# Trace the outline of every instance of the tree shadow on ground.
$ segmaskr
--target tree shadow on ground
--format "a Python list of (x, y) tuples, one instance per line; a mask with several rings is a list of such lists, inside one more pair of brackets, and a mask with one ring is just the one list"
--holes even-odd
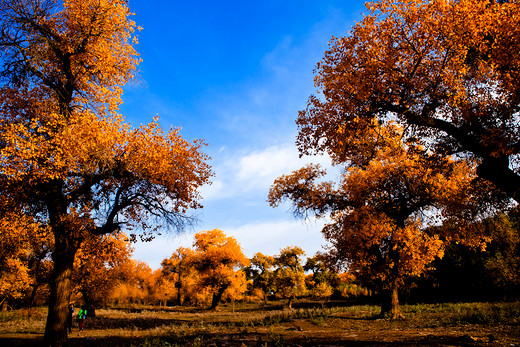
[[(325, 346), (449, 346), (485, 346), (487, 341), (476, 341), (467, 336), (430, 336), (406, 339), (397, 341), (385, 341), (363, 340), (346, 337), (342, 339), (327, 337), (309, 337), (287, 338), (281, 335), (273, 334), (249, 333), (245, 329), (243, 332), (231, 334), (209, 333), (181, 336), (139, 337), (76, 337), (70, 338), (66, 346), (71, 347), (82, 347), (135, 346), (148, 345), (161, 346), (167, 343), (171, 345), (226, 346), (298, 346), (306, 347)], [(42, 342), (42, 337), (34, 338), (0, 338), (0, 346), (27, 347), (40, 346)]]

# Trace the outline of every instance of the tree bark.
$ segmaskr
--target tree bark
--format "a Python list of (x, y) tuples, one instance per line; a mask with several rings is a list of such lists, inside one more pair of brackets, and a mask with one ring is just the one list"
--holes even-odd
[(49, 306), (44, 337), (44, 342), (45, 346), (49, 346), (58, 347), (63, 345), (67, 340), (67, 322), (68, 308), (71, 292), (71, 280), (74, 258), (76, 251), (76, 247), (70, 247), (67, 242), (60, 241), (56, 242), (55, 249), (53, 256), (54, 265), (50, 283), (50, 291)]
[(177, 292), (176, 305), (178, 306), (182, 306), (181, 295), (181, 293), (182, 283), (179, 281), (175, 283), (175, 287), (177, 288)]
[(491, 182), (502, 191), (517, 202), (520, 202), (520, 176), (513, 171), (509, 166), (510, 162), (509, 156), (505, 155), (499, 157), (491, 157), (491, 156), (484, 158), (481, 164), (477, 168), (477, 175)]
[(293, 296), (292, 298), (292, 296), (288, 298), (288, 308), (291, 309), (292, 309)]
[(383, 295), (381, 307), (381, 316), (385, 318), (394, 319), (398, 319), (403, 317), (400, 311), (398, 295), (398, 288), (395, 284), (392, 289), (383, 290)]
[(210, 310), (216, 310), (220, 302), (222, 296), (225, 290), (227, 289), (228, 285), (224, 285), (220, 287), (217, 292), (213, 294), (212, 303), (210, 307)]

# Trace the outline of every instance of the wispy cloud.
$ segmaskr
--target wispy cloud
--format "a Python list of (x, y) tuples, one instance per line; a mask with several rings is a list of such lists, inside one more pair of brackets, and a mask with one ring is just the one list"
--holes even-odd
[(306, 256), (311, 257), (318, 251), (323, 250), (324, 240), (321, 231), (326, 221), (322, 220), (305, 222), (296, 220), (287, 220), (283, 221), (273, 221), (243, 225), (236, 228), (227, 228), (225, 231), (228, 236), (234, 236), (241, 245), (246, 256), (251, 257), (258, 252), (269, 255), (275, 255), (279, 253), (280, 249), (289, 246), (297, 246), (303, 248), (306, 252)]
[[(245, 255), (250, 258), (256, 253), (260, 252), (267, 255), (274, 255), (279, 254), (280, 249), (290, 246), (298, 246), (305, 250), (307, 257), (311, 257), (318, 251), (322, 251), (325, 241), (321, 233), (321, 229), (328, 220), (313, 220), (307, 221), (293, 220), (289, 220), (271, 221), (245, 224), (237, 227), (229, 227), (223, 226), (219, 228), (224, 231), (226, 235), (235, 237), (242, 247)], [(150, 242), (144, 243), (140, 242), (136, 244), (135, 250), (133, 258), (145, 260), (152, 269), (158, 269), (162, 260), (169, 257), (176, 248), (183, 247), (192, 247), (194, 231), (174, 236), (160, 236)]]
[(230, 153), (225, 155), (214, 168), (216, 175), (213, 184), (205, 188), (202, 193), (205, 200), (226, 199), (247, 194), (253, 194), (257, 193), (265, 195), (276, 178), (284, 174), (288, 174), (297, 169), (309, 163), (318, 163), (324, 167), (331, 169), (330, 157), (324, 156), (306, 157), (300, 158), (297, 150), (293, 143), (283, 145), (271, 146), (262, 150), (256, 150), (245, 153), (237, 154)]

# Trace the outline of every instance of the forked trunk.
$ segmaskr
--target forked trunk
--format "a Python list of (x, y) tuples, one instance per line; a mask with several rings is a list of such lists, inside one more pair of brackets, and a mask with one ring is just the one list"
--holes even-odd
[(383, 295), (381, 307), (381, 316), (385, 318), (394, 319), (398, 319), (403, 317), (400, 311), (399, 305), (398, 292), (398, 287), (394, 285), (392, 289), (388, 289), (383, 291)]
[(44, 342), (45, 346), (49, 346), (58, 347), (63, 345), (67, 340), (67, 324), (68, 308), (71, 292), (71, 278), (75, 253), (76, 249), (72, 247), (68, 247), (62, 242), (57, 242), (53, 257), (54, 265), (50, 283), (50, 289), (49, 306), (44, 337)]

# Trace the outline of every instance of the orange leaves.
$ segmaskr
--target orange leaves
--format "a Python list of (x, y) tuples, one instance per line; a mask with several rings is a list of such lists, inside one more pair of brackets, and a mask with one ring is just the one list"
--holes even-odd
[[(458, 1), (439, 0), (433, 1), (406, 0), (397, 2), (385, 0), (366, 4), (369, 12), (345, 37), (334, 38), (316, 70), (316, 84), (324, 99), (311, 95), (306, 109), (300, 112), (297, 121), (299, 127), (298, 146), (302, 154), (317, 151), (328, 152), (338, 163), (348, 160), (355, 165), (365, 165), (376, 143), (377, 135), (374, 131), (374, 120), (383, 124), (396, 120), (407, 130), (407, 134), (420, 138), (428, 149), (441, 152), (472, 154), (476, 158), (487, 161), (496, 157), (512, 158), (518, 152), (517, 142), (518, 134), (517, 113), (520, 90), (518, 86), (520, 60), (517, 55), (520, 39), (519, 6), (518, 2)], [(505, 162), (490, 174), (480, 176), (492, 181), (511, 196), (518, 190), (502, 183), (507, 175), (516, 175)], [(518, 176), (513, 178), (517, 187)]]
[(218, 273), (225, 277), (238, 268), (249, 265), (249, 260), (243, 253), (241, 247), (234, 237), (227, 237), (221, 230), (213, 229), (214, 230), (200, 232), (195, 235), (194, 248), (195, 246), (194, 264), (197, 269), (203, 273), (207, 271)]
[(178, 289), (177, 304), (181, 303), (181, 296), (196, 302), (207, 299), (212, 294), (214, 299), (213, 305), (217, 305), (222, 295), (233, 300), (239, 298), (246, 289), (246, 281), (242, 268), (249, 265), (249, 260), (245, 257), (239, 244), (234, 237), (228, 237), (221, 230), (215, 229), (214, 230), (204, 231), (195, 234), (194, 250), (181, 247), (175, 251), (169, 259), (165, 259), (162, 263), (162, 272), (165, 277), (174, 280)]
[(371, 282), (386, 287), (403, 284), (406, 278), (421, 274), (435, 258), (442, 256), (446, 238), (442, 239), (437, 235), (426, 232), (427, 226), (438, 223), (451, 213), (451, 209), (464, 204), (469, 198), (468, 186), (473, 178), (473, 169), (464, 162), (459, 162), (430, 152), (419, 142), (412, 140), (406, 141), (404, 130), (392, 121), (384, 125), (372, 125), (369, 135), (358, 141), (364, 141), (371, 150), (363, 155), (363, 160), (345, 158), (347, 164), (337, 186), (330, 182), (315, 183), (324, 173), (319, 167), (309, 166), (277, 179), (270, 191), (269, 200), (274, 207), (285, 199), (291, 200), (296, 211), (311, 211), (321, 216), (330, 211), (332, 222), (323, 229), (324, 238), (330, 242), (331, 257), (341, 263), (347, 263), (351, 271), (356, 271)]

